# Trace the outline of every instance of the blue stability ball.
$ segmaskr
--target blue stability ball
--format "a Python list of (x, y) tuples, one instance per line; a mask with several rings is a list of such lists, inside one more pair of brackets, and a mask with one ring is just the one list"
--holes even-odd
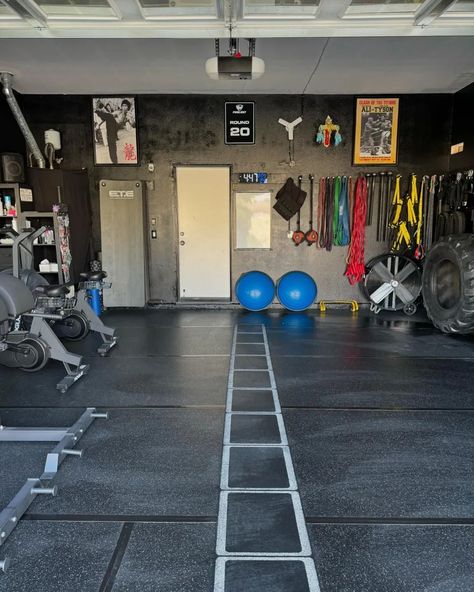
[(314, 303), (317, 295), (317, 287), (315, 282), (311, 276), (304, 272), (300, 271), (292, 271), (283, 275), (279, 280), (277, 284), (277, 297), (281, 304), (287, 309), (291, 311), (301, 311), (306, 309)]
[(257, 311), (262, 310), (271, 304), (274, 298), (275, 292), (275, 286), (273, 280), (265, 273), (258, 271), (250, 271), (241, 275), (236, 284), (235, 288), (236, 296), (240, 304), (245, 308), (252, 311)]

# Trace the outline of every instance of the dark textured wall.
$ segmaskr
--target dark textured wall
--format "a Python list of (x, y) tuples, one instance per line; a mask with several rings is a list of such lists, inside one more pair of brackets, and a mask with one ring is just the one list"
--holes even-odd
[(473, 114), (474, 98), (474, 83), (454, 95), (453, 102), (452, 144), (464, 142), (464, 152), (451, 156), (450, 163), (450, 169), (453, 171), (462, 171), (474, 168), (474, 118)]
[[(69, 169), (88, 168), (94, 213), (94, 231), (96, 248), (100, 248), (100, 228), (98, 208), (98, 185), (100, 179), (138, 179), (155, 181), (155, 189), (148, 192), (148, 216), (157, 218), (158, 239), (149, 241), (151, 294), (153, 300), (172, 302), (177, 299), (177, 238), (176, 195), (172, 164), (231, 164), (234, 172), (264, 170), (270, 174), (270, 189), (276, 191), (287, 177), (313, 173), (317, 179), (324, 175), (349, 174), (356, 175), (363, 169), (351, 167), (354, 105), (354, 96), (268, 96), (244, 97), (256, 101), (256, 144), (252, 146), (225, 146), (223, 135), (223, 115), (224, 101), (239, 98), (220, 96), (147, 95), (138, 97), (137, 101), (141, 163), (140, 167), (93, 167), (90, 96), (23, 96), (22, 101), (28, 119), (40, 141), (44, 130), (52, 126), (62, 132), (64, 167)], [(407, 95), (400, 98), (399, 166), (389, 169), (407, 176), (410, 172), (431, 173), (447, 171), (449, 164), (452, 99), (450, 95)], [(318, 282), (321, 298), (340, 298), (359, 297), (359, 289), (350, 287), (343, 276), (347, 251), (345, 247), (336, 248), (330, 253), (303, 246), (296, 248), (286, 237), (286, 222), (274, 213), (272, 220), (272, 251), (232, 251), (232, 277), (234, 282), (242, 271), (255, 268), (268, 272), (275, 279), (288, 270), (298, 268), (310, 272)], [(329, 113), (341, 127), (343, 142), (339, 147), (327, 149), (314, 145), (315, 126), (320, 124)], [(304, 120), (295, 133), (296, 168), (288, 167), (288, 145), (285, 131), (277, 122), (279, 116), (291, 121), (302, 113)], [(374, 241), (375, 229), (374, 225), (369, 229), (367, 241), (367, 258), (384, 251), (387, 247)], [(148, 173), (146, 163), (152, 159), (156, 167), (154, 173)], [(308, 217), (305, 205), (301, 225), (306, 229)]]
[(0, 153), (5, 152), (14, 152), (19, 153), (25, 156), (25, 144), (23, 136), (13, 116), (4, 96), (0, 92)]

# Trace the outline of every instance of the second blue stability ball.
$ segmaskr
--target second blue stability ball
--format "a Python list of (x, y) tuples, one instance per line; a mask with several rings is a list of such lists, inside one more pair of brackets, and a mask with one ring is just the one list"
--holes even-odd
[(287, 309), (291, 311), (301, 311), (310, 307), (316, 299), (317, 295), (317, 287), (315, 282), (309, 274), (301, 271), (290, 271), (282, 276), (277, 283), (277, 296), (280, 303)]

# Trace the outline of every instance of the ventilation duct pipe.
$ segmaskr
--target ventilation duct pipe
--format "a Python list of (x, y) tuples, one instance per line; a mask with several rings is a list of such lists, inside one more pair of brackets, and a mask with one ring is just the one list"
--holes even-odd
[(25, 138), (28, 147), (33, 156), (36, 161), (39, 168), (45, 168), (45, 160), (37, 143), (30, 129), (14, 95), (12, 84), (13, 74), (6, 72), (2, 72), (0, 75), (0, 80), (3, 92), (14, 116)]

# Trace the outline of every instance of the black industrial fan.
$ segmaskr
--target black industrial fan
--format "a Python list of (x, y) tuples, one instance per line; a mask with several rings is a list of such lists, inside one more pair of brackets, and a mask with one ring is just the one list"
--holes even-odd
[(422, 271), (420, 265), (414, 260), (406, 256), (395, 254), (383, 254), (373, 259), (367, 263), (364, 284), (364, 293), (370, 301), (371, 310), (376, 313), (382, 310), (388, 310), (392, 311), (403, 310), (406, 315), (413, 315), (417, 309), (416, 301), (420, 295), (422, 286)]

